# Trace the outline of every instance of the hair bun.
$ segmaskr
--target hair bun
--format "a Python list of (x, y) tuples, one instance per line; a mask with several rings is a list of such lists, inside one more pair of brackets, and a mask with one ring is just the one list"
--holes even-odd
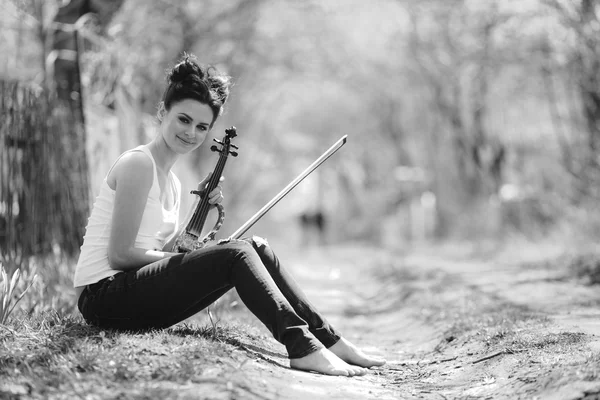
[(222, 114), (225, 102), (227, 101), (232, 83), (230, 77), (218, 71), (215, 67), (202, 65), (197, 62), (195, 56), (185, 53), (183, 59), (174, 66), (167, 74), (167, 80), (168, 84), (163, 95), (163, 99), (159, 107), (167, 111), (171, 109), (172, 104), (185, 99), (193, 99), (207, 105), (212, 109), (214, 118), (213, 121)]
[(185, 81), (194, 76), (201, 80), (204, 78), (204, 74), (202, 70), (198, 65), (193, 55), (188, 55), (186, 54), (183, 59), (173, 68), (168, 76), (168, 80), (172, 83), (180, 83)]
[(219, 74), (218, 72), (215, 74), (208, 74), (208, 83), (210, 88), (213, 93), (214, 98), (224, 104), (226, 101), (229, 95), (231, 83), (231, 79), (228, 75)]

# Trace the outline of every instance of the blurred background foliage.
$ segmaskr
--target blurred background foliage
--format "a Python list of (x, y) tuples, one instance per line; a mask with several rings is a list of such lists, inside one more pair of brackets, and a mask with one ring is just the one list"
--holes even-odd
[[(164, 87), (164, 73), (187, 51), (233, 76), (235, 84), (226, 112), (212, 131), (219, 138), (230, 125), (238, 127), (240, 156), (229, 160), (225, 172), (226, 220), (221, 237), (232, 232), (342, 135), (348, 134), (349, 143), (258, 223), (253, 232), (287, 243), (363, 241), (384, 246), (402, 247), (416, 241), (502, 239), (514, 234), (535, 238), (557, 235), (594, 238), (600, 234), (597, 205), (600, 173), (600, 0), (327, 0), (227, 0), (92, 0), (84, 1), (0, 0), (0, 79), (44, 92), (72, 115), (70, 126), (81, 126), (70, 135), (63, 129), (52, 131), (56, 138), (67, 137), (80, 143), (67, 157), (65, 181), (89, 187), (89, 196), (77, 196), (81, 209), (88, 209), (108, 168), (120, 152), (152, 139), (156, 127), (155, 112)], [(214, 167), (216, 157), (204, 146), (177, 166), (177, 173), (189, 188)], [(0, 215), (6, 228), (10, 217), (13, 186), (2, 184)], [(310, 223), (318, 211), (324, 216), (325, 228), (320, 236)], [(84, 217), (64, 225), (66, 230), (80, 232)], [(10, 129), (3, 114), (2, 133)], [(4, 228), (3, 241), (11, 239)]]

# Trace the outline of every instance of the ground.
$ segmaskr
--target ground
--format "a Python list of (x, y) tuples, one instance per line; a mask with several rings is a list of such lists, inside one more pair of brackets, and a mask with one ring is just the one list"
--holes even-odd
[(490, 398), (591, 399), (600, 398), (600, 292), (597, 287), (585, 285), (566, 269), (568, 257), (561, 251), (542, 246), (521, 247), (517, 255), (509, 245), (503, 251), (478, 249), (457, 245), (443, 247), (418, 246), (402, 252), (387, 252), (380, 249), (371, 249), (372, 258), (364, 258), (365, 248), (347, 247), (314, 252), (293, 266), (295, 273), (313, 300), (351, 340), (376, 354), (386, 356), (388, 364), (361, 378), (333, 378), (288, 371), (281, 377), (288, 383), (302, 383), (282, 388), (282, 398), (396, 399), (403, 398), (447, 399), (454, 398)]
[(360, 245), (314, 248), (305, 252), (283, 251), (279, 253), (314, 303), (347, 338), (371, 353), (387, 357), (388, 363), (362, 377), (331, 377), (289, 369), (283, 346), (272, 339), (232, 293), (207, 312), (168, 331), (133, 334), (107, 332), (85, 326), (77, 316), (47, 316), (41, 320), (16, 322), (0, 330), (0, 334), (0, 398), (171, 398), (194, 399), (524, 399), (600, 399), (600, 290), (573, 272), (572, 258), (557, 246), (476, 246), (454, 244), (441, 246), (423, 245), (394, 251)]

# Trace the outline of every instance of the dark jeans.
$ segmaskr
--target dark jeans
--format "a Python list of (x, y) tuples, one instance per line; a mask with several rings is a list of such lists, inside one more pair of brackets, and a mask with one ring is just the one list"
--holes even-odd
[(195, 314), (208, 306), (232, 288), (235, 287), (241, 299), (248, 308), (271, 332), (275, 339), (286, 346), (289, 358), (299, 358), (324, 347), (332, 347), (341, 337), (310, 303), (289, 273), (282, 267), (278, 259), (264, 239), (254, 237), (211, 246), (156, 262), (135, 270), (120, 273), (87, 286), (81, 295), (77, 306), (87, 322), (100, 327), (124, 330), (139, 330), (169, 327)]

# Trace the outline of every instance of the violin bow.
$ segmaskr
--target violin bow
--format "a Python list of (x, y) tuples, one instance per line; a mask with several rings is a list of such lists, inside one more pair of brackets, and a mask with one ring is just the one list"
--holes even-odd
[(271, 200), (250, 218), (228, 238), (224, 240), (227, 241), (234, 239), (238, 239), (274, 206), (303, 180), (345, 144), (347, 140), (347, 135), (344, 135), (327, 150), (283, 189)]

